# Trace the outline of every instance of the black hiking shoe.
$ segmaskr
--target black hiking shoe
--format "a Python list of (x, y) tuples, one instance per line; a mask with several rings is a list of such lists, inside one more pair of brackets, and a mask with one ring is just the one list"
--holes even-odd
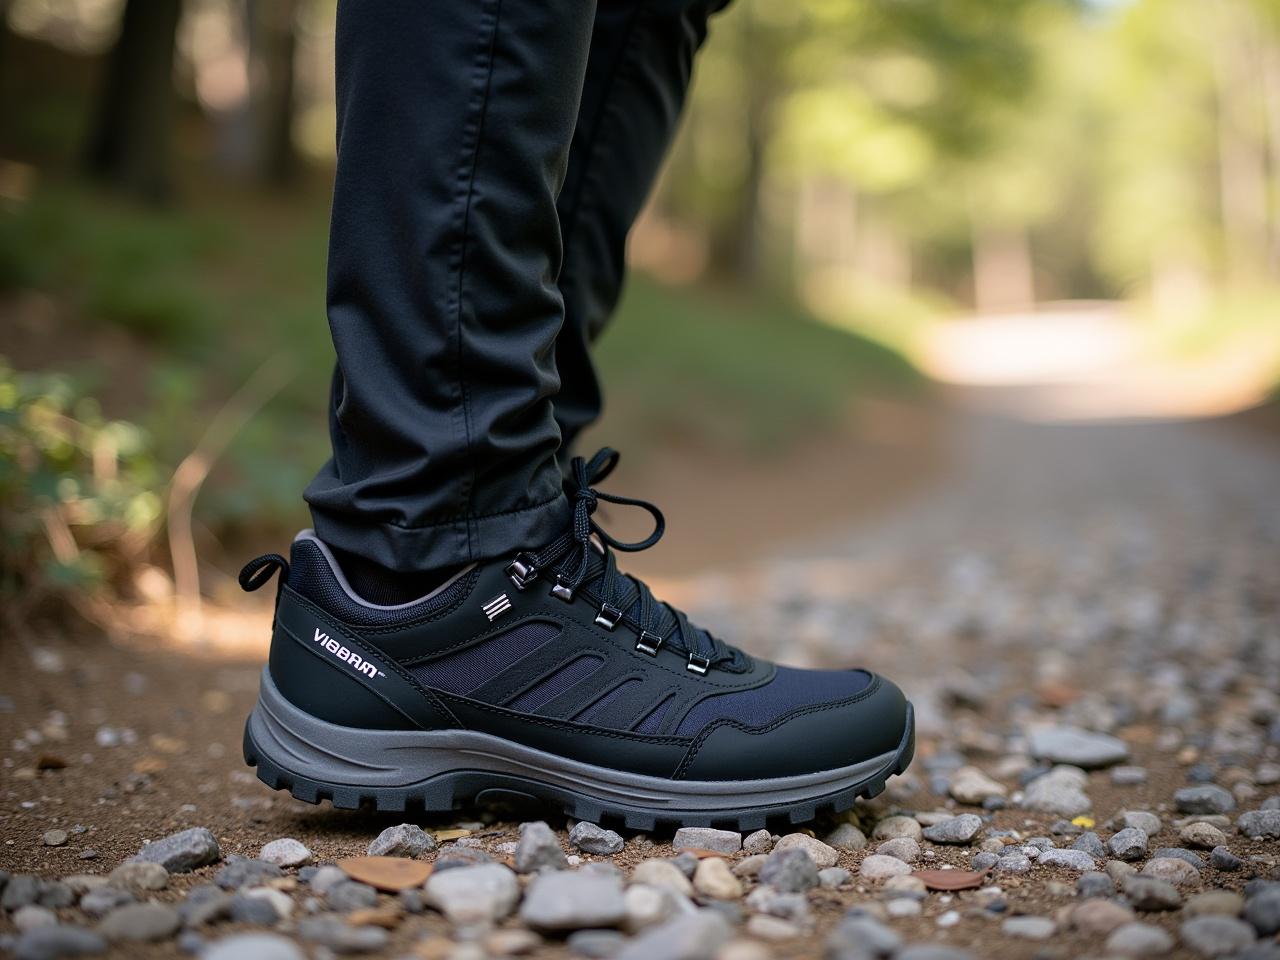
[[(613, 550), (644, 550), (662, 536), (663, 517), (651, 504), (598, 492), (592, 487), (612, 470), (618, 455), (605, 449), (588, 463), (575, 458), (566, 488), (573, 506), (573, 529), (541, 550), (469, 566), (426, 597), (394, 606), (371, 605), (353, 592), (327, 546), (306, 530), (293, 542), (291, 562), (275, 554), (254, 559), (241, 573), (241, 586), (256, 590), (282, 570), (270, 655), (258, 702), (246, 725), (243, 753), (265, 783), (310, 803), (328, 799), (338, 808), (449, 810), (485, 794), (530, 795), (555, 802), (574, 817), (595, 822), (611, 817), (643, 830), (661, 823), (757, 829), (773, 818), (798, 823), (881, 792), (888, 777), (907, 768), (914, 748), (912, 708), (896, 685), (866, 670), (798, 670), (755, 659), (690, 624), (683, 613), (655, 600), (645, 585), (617, 571)], [(654, 515), (655, 531), (642, 543), (619, 543), (591, 519), (599, 500), (642, 507)]]

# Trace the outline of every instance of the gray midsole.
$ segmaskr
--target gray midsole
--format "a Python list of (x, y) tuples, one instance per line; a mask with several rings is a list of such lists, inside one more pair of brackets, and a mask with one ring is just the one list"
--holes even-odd
[(568, 759), (482, 732), (463, 730), (425, 731), (368, 730), (331, 724), (304, 712), (284, 698), (264, 668), (259, 699), (248, 724), (256, 746), (283, 769), (322, 783), (392, 789), (416, 786), (442, 775), (482, 772), (528, 779), (618, 804), (700, 810), (776, 805), (808, 800), (858, 784), (890, 767), (897, 755), (891, 751), (851, 766), (797, 776), (739, 781), (684, 781), (624, 772)]

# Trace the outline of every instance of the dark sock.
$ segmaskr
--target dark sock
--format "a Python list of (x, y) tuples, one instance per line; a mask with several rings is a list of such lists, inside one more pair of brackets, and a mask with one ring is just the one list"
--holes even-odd
[(361, 598), (370, 603), (387, 606), (405, 603), (421, 598), (442, 585), (459, 570), (459, 566), (427, 571), (395, 571), (359, 555), (330, 547), (350, 586)]

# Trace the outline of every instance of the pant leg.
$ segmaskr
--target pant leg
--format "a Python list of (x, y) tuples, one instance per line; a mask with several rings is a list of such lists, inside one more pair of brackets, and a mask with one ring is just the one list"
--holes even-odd
[(603, 404), (599, 381), (590, 357), (590, 347), (615, 309), (624, 281), (626, 236), (648, 196), (674, 134), (689, 85), (695, 54), (705, 39), (709, 17), (729, 0), (599, 0), (580, 111), (571, 149), (567, 176), (558, 204), (564, 247), (564, 263), (559, 282), (565, 305), (565, 323), (555, 348), (562, 384), (554, 409), (563, 436), (562, 458), (566, 456), (578, 434), (599, 416)]
[(563, 320), (563, 298), (556, 284), (563, 254), (556, 205), (579, 107), (595, 6), (594, 0), (430, 2), (426, 0), (340, 0), (337, 16), (338, 151), (329, 258), (328, 316), (337, 356), (329, 423), (334, 454), (305, 492), (319, 536), (336, 546), (391, 568), (413, 570), (497, 556), (546, 542), (562, 530), (569, 517), (555, 456), (561, 439), (551, 403), (559, 388), (554, 345)]

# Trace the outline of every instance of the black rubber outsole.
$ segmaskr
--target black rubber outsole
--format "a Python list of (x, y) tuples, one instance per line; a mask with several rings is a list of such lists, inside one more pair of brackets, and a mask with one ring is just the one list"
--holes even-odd
[(654, 810), (607, 802), (529, 778), (485, 772), (459, 772), (438, 776), (424, 783), (394, 788), (379, 788), (317, 781), (279, 766), (258, 748), (246, 723), (243, 745), (245, 762), (256, 769), (258, 778), (270, 788), (288, 791), (295, 799), (314, 804), (327, 800), (337, 809), (368, 809), (383, 812), (441, 812), (461, 808), (486, 796), (515, 796), (549, 802), (571, 817), (596, 823), (613, 821), (631, 829), (651, 831), (661, 826), (703, 826), (748, 831), (762, 828), (771, 823), (804, 824), (825, 813), (838, 813), (851, 807), (858, 798), (870, 799), (882, 793), (890, 776), (905, 772), (913, 758), (915, 743), (914, 713), (908, 703), (906, 728), (895, 755), (883, 768), (862, 781), (836, 792), (785, 805), (754, 807), (738, 811), (684, 811), (668, 809)]

